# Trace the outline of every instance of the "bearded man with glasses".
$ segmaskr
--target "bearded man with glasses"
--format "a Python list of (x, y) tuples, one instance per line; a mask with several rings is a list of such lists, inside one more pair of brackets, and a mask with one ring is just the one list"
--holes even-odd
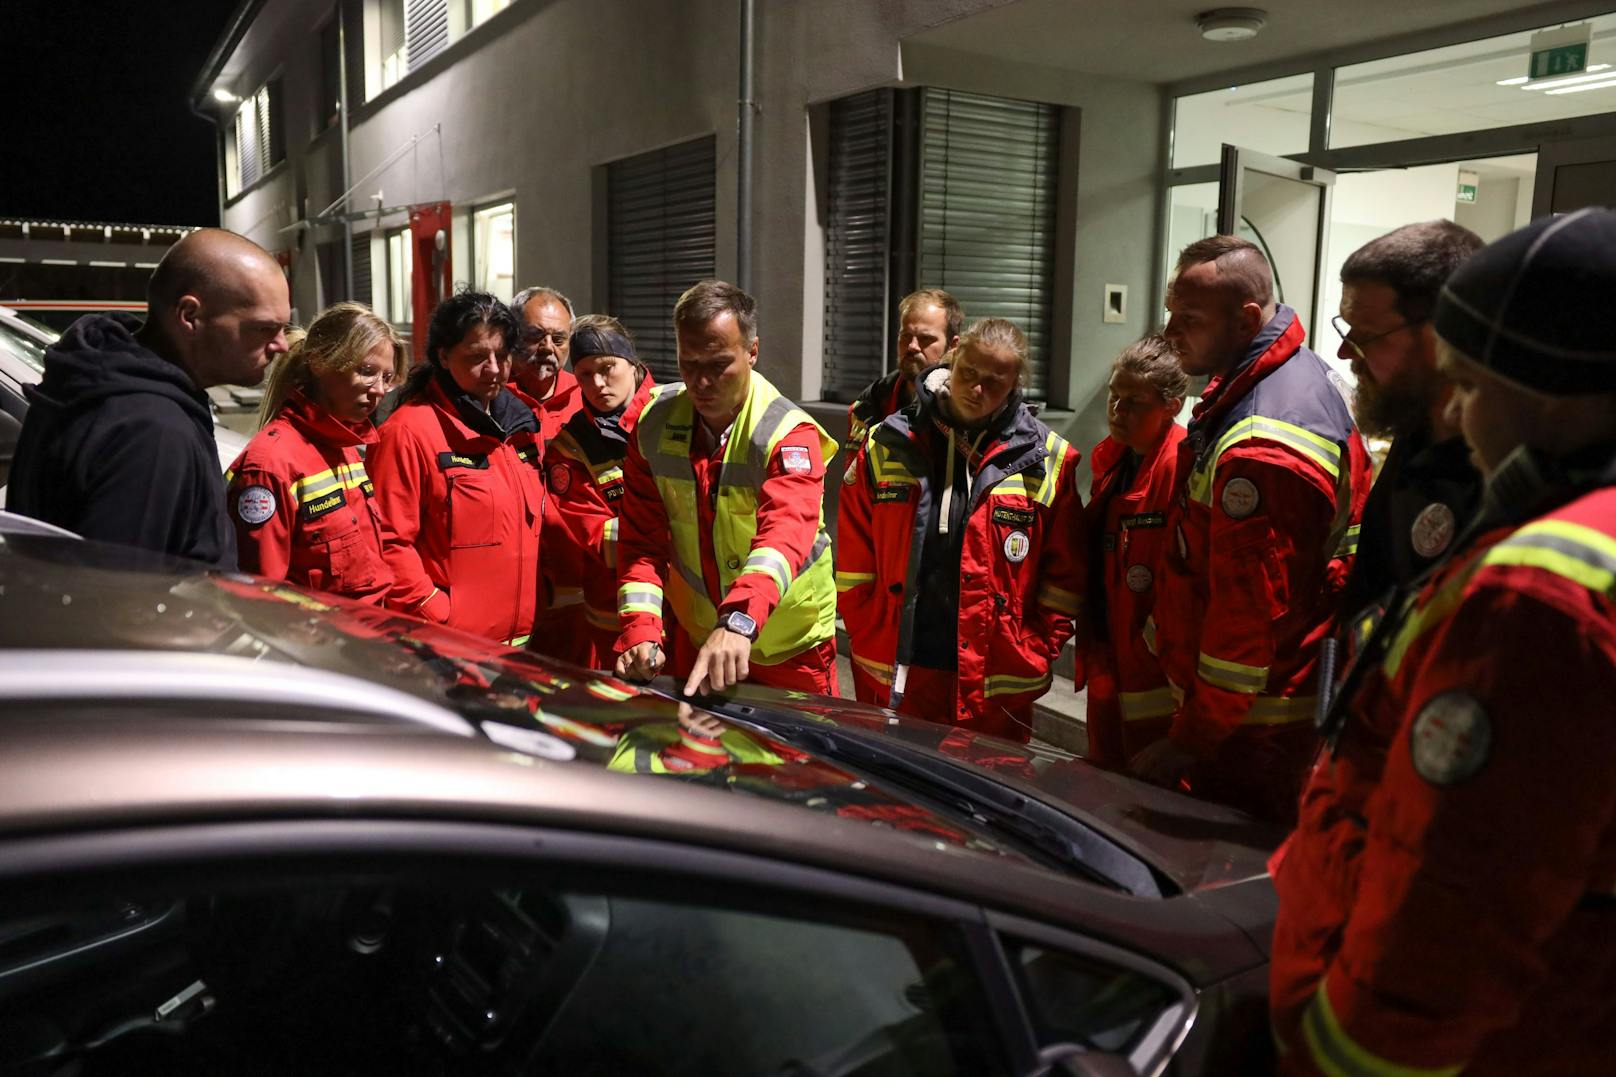
[(1352, 408), (1363, 435), (1394, 440), (1365, 507), (1356, 558), (1343, 600), (1342, 612), (1349, 618), (1397, 585), (1407, 584), (1444, 555), (1477, 506), (1481, 482), (1459, 431), (1443, 418), (1451, 389), (1436, 370), (1436, 339), (1430, 321), (1441, 287), (1455, 269), (1484, 245), (1478, 235), (1450, 221), (1441, 219), (1404, 226), (1359, 248), (1343, 263), (1341, 313), (1331, 321), (1343, 341), (1337, 355), (1350, 363), (1357, 382)]

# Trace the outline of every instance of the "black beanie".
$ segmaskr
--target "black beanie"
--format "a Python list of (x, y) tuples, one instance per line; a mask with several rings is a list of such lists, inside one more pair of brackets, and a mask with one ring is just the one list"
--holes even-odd
[(1616, 211), (1591, 207), (1567, 215), (1541, 219), (1485, 247), (1459, 266), (1443, 287), (1432, 319), (1436, 334), (1467, 357), (1511, 382), (1549, 394), (1616, 393)]

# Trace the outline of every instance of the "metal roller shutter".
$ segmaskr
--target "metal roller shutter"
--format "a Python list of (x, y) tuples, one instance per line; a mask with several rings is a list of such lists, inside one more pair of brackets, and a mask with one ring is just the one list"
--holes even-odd
[(445, 48), (449, 37), (448, 0), (407, 0), (405, 14), (406, 53), (409, 71), (416, 70)]
[(970, 320), (991, 316), (1012, 319), (1026, 334), (1031, 345), (1032, 367), (1028, 396), (1045, 399), (1052, 313), (1055, 217), (1058, 174), (1058, 109), (1051, 105), (927, 88), (923, 103), (918, 279), (923, 286), (945, 288), (961, 302)]
[(888, 336), (887, 313), (898, 297), (888, 295), (888, 268), (891, 243), (893, 89), (879, 89), (831, 103), (829, 122), (829, 183), (825, 257), (823, 395), (826, 400), (848, 402), (884, 372)]
[(369, 305), (373, 303), (371, 233), (355, 233), (352, 237), (353, 276), (355, 295), (347, 298)]
[(711, 135), (612, 163), (607, 169), (608, 310), (633, 331), (639, 353), (660, 380), (677, 380), (677, 351), (672, 322), (673, 306), (684, 289), (715, 274), (716, 224), (716, 138)]

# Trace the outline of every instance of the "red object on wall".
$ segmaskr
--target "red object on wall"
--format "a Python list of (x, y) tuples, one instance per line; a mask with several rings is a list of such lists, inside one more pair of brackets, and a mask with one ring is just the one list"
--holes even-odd
[(409, 218), (413, 244), (412, 271), (412, 305), (413, 315), (412, 344), (413, 360), (418, 363), (426, 360), (427, 328), (436, 305), (452, 291), (451, 242), (451, 204), (446, 201), (415, 206), (410, 209)]

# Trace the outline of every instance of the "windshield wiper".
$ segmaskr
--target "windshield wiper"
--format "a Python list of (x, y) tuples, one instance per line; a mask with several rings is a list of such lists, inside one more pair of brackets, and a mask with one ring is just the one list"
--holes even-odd
[(858, 769), (886, 782), (940, 803), (948, 811), (1012, 839), (1016, 847), (1098, 883), (1141, 897), (1162, 897), (1161, 882), (1145, 863), (1104, 835), (1080, 821), (981, 772), (892, 739), (801, 718), (790, 717), (724, 698), (701, 699), (700, 706), (729, 720), (748, 725), (789, 744)]

